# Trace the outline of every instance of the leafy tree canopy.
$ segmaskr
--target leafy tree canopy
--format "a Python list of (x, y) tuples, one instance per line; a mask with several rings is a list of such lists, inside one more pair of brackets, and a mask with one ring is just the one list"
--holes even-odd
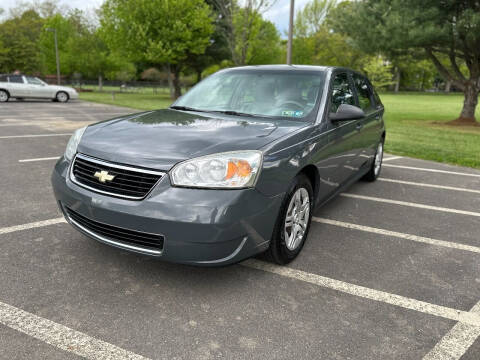
[(208, 45), (210, 37), (214, 29), (212, 22), (211, 9), (203, 0), (107, 0), (102, 7), (100, 19), (103, 36), (110, 47), (122, 50), (132, 61), (143, 61), (158, 65), (166, 64), (173, 65), (175, 88), (175, 96), (181, 96), (179, 75), (190, 54), (202, 54)]
[[(366, 0), (359, 2), (346, 3), (336, 15), (336, 28), (346, 33), (363, 49), (370, 52), (382, 52), (393, 55), (404, 54), (414, 51), (421, 51), (434, 64), (441, 75), (465, 93), (465, 101), (460, 118), (473, 120), (480, 90), (480, 2), (475, 0)], [(442, 55), (450, 61), (446, 66), (441, 60)], [(469, 71), (465, 75), (461, 69), (463, 63)]]

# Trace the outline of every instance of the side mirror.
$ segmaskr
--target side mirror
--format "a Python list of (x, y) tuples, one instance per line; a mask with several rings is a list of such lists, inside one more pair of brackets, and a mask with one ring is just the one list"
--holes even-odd
[(351, 120), (361, 119), (361, 118), (365, 117), (365, 115), (364, 111), (360, 108), (356, 106), (347, 104), (341, 104), (338, 109), (336, 113), (330, 113), (329, 117), (332, 122), (346, 121)]

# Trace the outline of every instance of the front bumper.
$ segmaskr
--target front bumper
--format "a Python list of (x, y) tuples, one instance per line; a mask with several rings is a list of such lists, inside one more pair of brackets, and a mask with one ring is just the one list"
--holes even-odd
[(55, 196), (62, 210), (66, 207), (89, 219), (116, 227), (164, 236), (163, 250), (156, 254), (141, 249), (124, 246), (123, 243), (109, 240), (88, 232), (79, 227), (66, 216), (67, 220), (79, 230), (88, 236), (105, 243), (129, 250), (155, 256), (164, 260), (181, 263), (203, 265), (224, 265), (234, 263), (264, 251), (268, 247), (283, 196), (267, 197), (255, 189), (227, 190), (188, 189), (171, 186), (168, 175), (164, 176), (144, 200), (138, 201), (127, 200), (104, 195), (88, 190), (72, 182), (69, 177), (69, 162), (62, 157), (57, 163), (52, 174), (52, 183)]

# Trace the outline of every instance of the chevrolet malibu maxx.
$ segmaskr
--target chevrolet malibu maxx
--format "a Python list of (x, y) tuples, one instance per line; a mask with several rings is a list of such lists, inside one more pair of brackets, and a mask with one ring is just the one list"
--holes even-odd
[(298, 255), (306, 241), (313, 210), (359, 179), (374, 181), (381, 170), (385, 133), (382, 103), (368, 79), (361, 74), (345, 68), (331, 67), (277, 65), (233, 68), (220, 71), (200, 82), (167, 109), (139, 113), (97, 123), (76, 131), (68, 143), (65, 153), (57, 163), (52, 175), (54, 192), (60, 208), (69, 223), (88, 237), (113, 246), (175, 262), (200, 265), (222, 265), (234, 263), (261, 253), (276, 263), (287, 264)]

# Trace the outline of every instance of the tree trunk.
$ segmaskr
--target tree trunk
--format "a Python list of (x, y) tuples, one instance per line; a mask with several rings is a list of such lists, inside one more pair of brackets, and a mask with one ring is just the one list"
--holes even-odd
[(171, 68), (170, 64), (165, 65), (165, 69), (167, 73), (167, 78), (170, 94), (170, 98), (172, 99), (176, 98), (174, 96), (174, 87), (172, 77)]
[(394, 92), (397, 93), (399, 92), (400, 84), (400, 70), (397, 66), (396, 71)]
[(475, 122), (475, 113), (476, 107), (478, 102), (479, 90), (474, 83), (470, 83), (465, 86), (464, 95), (464, 104), (460, 116), (459, 120), (466, 123), (471, 122)]
[(421, 81), (420, 87), (420, 91), (422, 91), (423, 93), (424, 89), (425, 75), (425, 70), (422, 70)]
[(451, 87), (452, 83), (450, 80), (447, 80), (445, 86), (445, 92), (448, 93), (451, 91)]
[(98, 77), (98, 91), (101, 91), (99, 92), (103, 91), (103, 78), (102, 74), (99, 74)]
[(196, 73), (196, 83), (199, 83), (202, 79), (202, 72), (201, 70), (197, 70)]
[(180, 97), (181, 95), (180, 73), (180, 66), (176, 65), (178, 66), (174, 66), (173, 71), (174, 76), (173, 77), (174, 93), (174, 97), (175, 99)]

